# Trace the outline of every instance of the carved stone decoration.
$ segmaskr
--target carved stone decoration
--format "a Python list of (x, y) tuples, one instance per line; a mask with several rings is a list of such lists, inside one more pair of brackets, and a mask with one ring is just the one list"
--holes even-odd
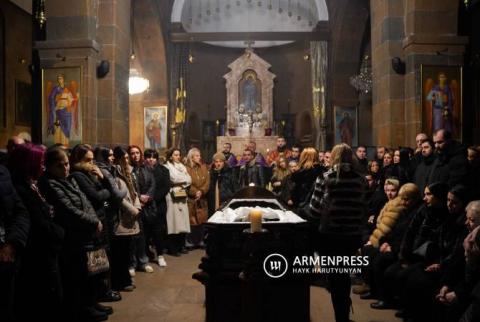
[(235, 132), (234, 136), (249, 136), (260, 137), (265, 135), (265, 129), (273, 128), (273, 80), (277, 76), (269, 71), (271, 65), (254, 53), (251, 48), (247, 48), (244, 54), (229, 65), (231, 71), (222, 77), (226, 78), (227, 104), (227, 126), (230, 132)]

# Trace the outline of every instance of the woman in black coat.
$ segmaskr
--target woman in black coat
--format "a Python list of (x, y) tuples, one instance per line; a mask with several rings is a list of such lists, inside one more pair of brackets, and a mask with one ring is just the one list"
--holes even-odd
[(65, 241), (60, 257), (60, 266), (64, 291), (64, 303), (62, 307), (65, 311), (64, 321), (104, 320), (108, 319), (108, 314), (96, 308), (95, 280), (89, 277), (87, 267), (87, 251), (93, 248), (96, 239), (103, 230), (103, 226), (93, 207), (79, 187), (75, 179), (69, 176), (70, 165), (65, 150), (56, 147), (46, 151), (45, 159), (46, 173), (39, 179), (39, 187), (47, 202), (53, 205), (55, 212), (55, 222), (65, 230)]
[(73, 149), (70, 158), (70, 163), (72, 168), (71, 175), (77, 182), (81, 190), (86, 196), (94, 208), (98, 218), (102, 221), (103, 228), (101, 244), (108, 247), (108, 242), (106, 229), (109, 225), (106, 225), (106, 211), (107, 201), (110, 199), (111, 195), (109, 191), (106, 187), (108, 183), (105, 177), (98, 167), (93, 163), (94, 155), (91, 147), (85, 144), (78, 144)]
[(18, 147), (13, 151), (9, 159), (9, 166), (15, 188), (27, 209), (30, 215), (30, 231), (25, 249), (22, 255), (22, 263), (17, 280), (16, 316), (19, 321), (41, 320), (50, 321), (62, 321), (59, 312), (59, 308), (62, 303), (62, 287), (58, 259), (62, 246), (64, 235), (64, 229), (54, 222), (55, 213), (52, 206), (47, 203), (37, 186), (37, 181), (42, 172), (42, 166), (44, 151), (42, 147), (26, 144)]
[(325, 168), (319, 163), (318, 154), (314, 148), (306, 148), (301, 152), (299, 163), (299, 170), (292, 174), (291, 177), (294, 187), (291, 193), (291, 199), (295, 208), (301, 208), (306, 206), (309, 202), (312, 194), (315, 181), (319, 176), (325, 172)]
[[(233, 196), (235, 192), (234, 183), (234, 177), (232, 169), (226, 164), (225, 156), (221, 153), (216, 153), (212, 159), (213, 162), (210, 171), (210, 184), (207, 196), (208, 207), (210, 216), (226, 201)], [(218, 193), (216, 192), (218, 187)]]
[(168, 247), (167, 242), (166, 212), (167, 212), (166, 196), (169, 192), (171, 187), (170, 177), (168, 169), (159, 163), (159, 154), (154, 150), (148, 149), (144, 151), (144, 164), (152, 171), (154, 180), (154, 195), (155, 211), (144, 217), (145, 223), (144, 227), (147, 244), (151, 244), (155, 247), (157, 254), (157, 262), (160, 267), (166, 267), (167, 264), (163, 255), (166, 248)]

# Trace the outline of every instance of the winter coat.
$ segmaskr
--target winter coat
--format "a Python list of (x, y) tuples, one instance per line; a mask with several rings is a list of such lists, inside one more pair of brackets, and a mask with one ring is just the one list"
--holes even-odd
[(427, 185), (436, 182), (443, 182), (448, 184), (450, 188), (458, 184), (465, 184), (467, 179), (468, 171), (467, 149), (460, 143), (455, 141), (450, 141), (445, 151), (440, 154), (438, 154), (430, 174), (427, 181)]
[(388, 234), (384, 236), (379, 241), (379, 245), (382, 245), (383, 243), (387, 243), (391, 246), (392, 253), (398, 255), (401, 247), (404, 236), (413, 218), (417, 212), (420, 206), (417, 206), (409, 210), (408, 210), (400, 216), (398, 218), (395, 225), (394, 229)]
[(238, 188), (242, 188), (247, 187), (252, 183), (256, 186), (264, 188), (266, 186), (264, 169), (263, 166), (253, 160), (248, 164), (244, 164), (239, 167), (238, 174), (237, 184)]
[(106, 203), (109, 199), (111, 195), (108, 189), (104, 185), (105, 179), (99, 181), (96, 176), (93, 175), (92, 172), (94, 165), (89, 163), (82, 162), (72, 165), (72, 169), (71, 176), (75, 179), (79, 186), (81, 190), (86, 196), (94, 208), (100, 220), (104, 221), (106, 216)]
[(191, 178), (185, 166), (181, 163), (177, 163), (167, 162), (165, 166), (169, 171), (170, 179), (172, 186), (170, 193), (166, 195), (167, 207), (167, 222), (168, 234), (190, 233), (190, 223), (187, 203), (187, 199), (173, 199), (172, 194), (174, 190), (178, 190), (187, 189), (191, 183)]
[[(440, 227), (448, 214), (448, 210), (446, 209), (446, 205), (440, 205), (435, 207), (431, 206), (427, 207), (425, 204), (420, 207), (418, 211), (414, 216), (405, 234), (400, 251), (400, 258), (412, 262), (417, 262), (422, 261), (427, 262), (431, 262), (434, 256), (434, 255), (427, 254), (427, 258), (422, 258), (415, 254), (415, 251), (428, 242), (433, 243), (438, 237)], [(429, 252), (433, 249), (429, 246)], [(437, 248), (433, 248), (434, 251)]]
[(220, 205), (227, 200), (232, 197), (235, 192), (234, 179), (233, 169), (225, 166), (219, 171), (212, 168), (210, 171), (210, 187), (207, 195), (209, 214), (211, 215), (216, 211), (215, 206), (215, 190), (218, 181), (219, 196), (220, 198), (219, 203)]
[(47, 202), (53, 206), (55, 211), (55, 222), (59, 224), (65, 231), (65, 248), (70, 249), (83, 250), (94, 245), (96, 240), (95, 235), (97, 227), (100, 221), (93, 207), (85, 195), (80, 189), (74, 177), (63, 179), (58, 179), (51, 177), (47, 172), (39, 179), (39, 187)]
[(326, 169), (322, 166), (316, 163), (313, 167), (308, 169), (304, 168), (297, 171), (291, 175), (291, 179), (294, 185), (294, 187), (291, 193), (291, 199), (293, 203), (294, 207), (298, 207), (305, 203), (310, 201), (306, 199), (311, 196), (315, 182), (319, 176), (320, 176), (324, 173)]
[(157, 215), (162, 217), (166, 216), (167, 209), (166, 196), (169, 192), (171, 188), (170, 176), (169, 171), (166, 167), (158, 163), (153, 169), (153, 173), (155, 181), (155, 186), (154, 199), (156, 203)]
[(396, 223), (400, 216), (403, 216), (406, 209), (403, 205), (399, 196), (386, 204), (381, 211), (376, 223), (376, 227), (369, 239), (373, 247), (378, 248), (380, 240), (390, 233), (395, 227)]
[(136, 235), (140, 232), (140, 228), (138, 220), (139, 218), (141, 207), (140, 201), (137, 194), (131, 195), (130, 191), (128, 190), (126, 180), (123, 176), (119, 174), (116, 178), (116, 183), (119, 190), (124, 191), (126, 190), (127, 192), (125, 196), (122, 200), (118, 214), (118, 216), (114, 222), (114, 234), (117, 236), (129, 236)]
[(313, 216), (319, 217), (319, 233), (324, 235), (339, 237), (344, 236), (357, 237), (360, 241), (361, 231), (367, 208), (366, 198), (367, 184), (363, 175), (353, 170), (353, 165), (346, 163), (336, 166), (325, 173), (316, 180), (315, 187), (312, 198), (310, 202), (310, 208)]
[(428, 179), (432, 171), (435, 159), (435, 155), (433, 154), (428, 157), (421, 157), (421, 162), (418, 164), (414, 173), (413, 179), (413, 183), (415, 183), (419, 189), (421, 193), (422, 197), (424, 195), (424, 191), (427, 184)]
[(10, 175), (6, 167), (0, 165), (0, 246), (4, 244), (9, 244), (14, 246), (16, 251), (20, 251), (26, 244), (30, 227), (30, 220), (29, 215), (22, 201), (15, 190), (11, 180)]
[(142, 195), (147, 195), (152, 199), (142, 206), (142, 217), (156, 217), (156, 204), (154, 200), (155, 194), (155, 179), (153, 174), (153, 170), (143, 165), (144, 166), (137, 166), (133, 167), (133, 176), (135, 180), (136, 186), (136, 190), (138, 193), (138, 198)]
[[(210, 183), (210, 176), (207, 168), (205, 164), (199, 165), (195, 164), (191, 167), (187, 165), (187, 171), (191, 178), (191, 184), (188, 189), (188, 197), (187, 201), (190, 221), (190, 225), (200, 225), (206, 222), (208, 218), (208, 213), (207, 194), (209, 189)], [(201, 191), (202, 195), (200, 199), (196, 200), (196, 192)]]
[(65, 232), (63, 228), (54, 221), (55, 213), (53, 207), (49, 204), (46, 201), (35, 186), (19, 180), (15, 182), (15, 188), (27, 209), (30, 216), (30, 221), (31, 225), (27, 243), (23, 255), (22, 262), (24, 269), (38, 277), (49, 279), (51, 275), (58, 272), (58, 255), (62, 249)]

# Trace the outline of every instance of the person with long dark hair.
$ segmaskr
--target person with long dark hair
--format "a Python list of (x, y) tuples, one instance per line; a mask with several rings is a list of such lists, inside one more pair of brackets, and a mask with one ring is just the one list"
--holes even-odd
[(127, 192), (120, 205), (118, 215), (113, 221), (113, 227), (114, 236), (112, 240), (112, 265), (111, 269), (112, 289), (119, 291), (133, 291), (135, 287), (132, 282), (132, 278), (129, 270), (131, 262), (131, 258), (130, 253), (133, 241), (133, 237), (139, 234), (140, 230), (138, 219), (140, 214), (141, 206), (134, 184), (132, 177), (132, 168), (129, 163), (129, 156), (127, 152), (124, 148), (117, 146), (114, 150), (114, 160), (117, 170), (115, 180), (120, 191), (126, 190)]
[(151, 273), (154, 271), (152, 266), (148, 264), (149, 260), (146, 251), (147, 247), (146, 247), (145, 224), (147, 224), (146, 218), (156, 216), (156, 205), (154, 201), (155, 183), (154, 177), (151, 169), (145, 166), (142, 151), (137, 145), (130, 145), (127, 150), (130, 158), (130, 163), (132, 167), (132, 177), (134, 180), (135, 186), (142, 208), (140, 215), (138, 219), (140, 226), (140, 232), (134, 239), (132, 247), (130, 273), (135, 276), (135, 270)]
[[(118, 218), (122, 201), (126, 196), (128, 191), (125, 186), (122, 190), (117, 183), (117, 179), (119, 175), (117, 167), (114, 164), (115, 157), (114, 156), (113, 150), (107, 147), (96, 147), (94, 151), (94, 158), (95, 164), (100, 170), (104, 177), (103, 183), (105, 188), (110, 192), (110, 198), (109, 198), (105, 208), (105, 220), (108, 242), (107, 254), (108, 254), (110, 262), (110, 272), (117, 269), (113, 266), (118, 262), (112, 258), (114, 253), (112, 250), (113, 244), (113, 240), (115, 236), (114, 231), (114, 221)], [(100, 302), (112, 302), (121, 300), (121, 296), (119, 292), (112, 289), (111, 274), (110, 274), (104, 294), (99, 294), (100, 298), (99, 299)]]
[(156, 212), (144, 218), (145, 220), (145, 236), (148, 244), (153, 244), (156, 251), (158, 265), (161, 267), (166, 267), (167, 265), (166, 261), (163, 255), (164, 251), (167, 247), (166, 220), (167, 205), (166, 204), (166, 196), (171, 188), (169, 172), (167, 168), (158, 162), (159, 156), (155, 150), (149, 149), (145, 149), (144, 154), (145, 166), (149, 168), (153, 173), (155, 182), (154, 199), (156, 207)]

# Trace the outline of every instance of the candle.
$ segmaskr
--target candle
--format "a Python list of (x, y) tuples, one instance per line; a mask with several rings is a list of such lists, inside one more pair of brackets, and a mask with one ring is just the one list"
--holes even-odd
[(255, 210), (251, 210), (249, 215), (251, 226), (251, 233), (260, 232), (261, 232), (262, 228), (262, 213), (260, 210), (254, 209)]

